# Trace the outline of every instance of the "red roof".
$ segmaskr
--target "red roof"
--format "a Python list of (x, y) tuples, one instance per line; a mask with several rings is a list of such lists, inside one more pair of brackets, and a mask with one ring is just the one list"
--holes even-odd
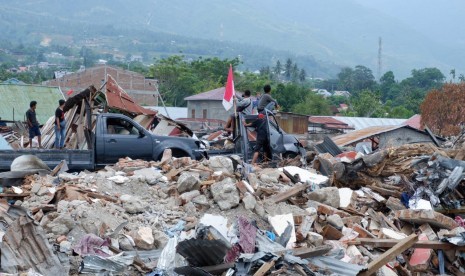
[(316, 124), (320, 124), (324, 125), (325, 128), (330, 129), (354, 129), (354, 128), (343, 122), (338, 120), (331, 117), (316, 116), (312, 116), (308, 119), (310, 123)]
[(190, 96), (183, 99), (187, 101), (204, 100), (215, 100), (222, 101), (223, 99), (224, 94), (225, 90), (225, 87), (220, 87), (222, 88), (219, 88), (191, 96)]
[(403, 123), (403, 125), (407, 125), (420, 130), (424, 130), (423, 126), (422, 128), (421, 125), (421, 115), (417, 114), (414, 115)]
[(109, 107), (125, 111), (131, 113), (136, 114), (153, 115), (157, 114), (157, 111), (152, 110), (144, 108), (134, 101), (117, 83), (111, 75), (107, 75), (106, 91), (105, 95), (106, 97), (107, 103)]

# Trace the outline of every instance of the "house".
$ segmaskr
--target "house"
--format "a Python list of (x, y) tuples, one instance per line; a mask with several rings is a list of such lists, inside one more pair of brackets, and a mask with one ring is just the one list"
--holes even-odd
[(324, 97), (325, 98), (332, 96), (332, 94), (325, 89), (312, 89), (312, 92), (314, 92), (318, 95), (320, 95)]
[(338, 120), (335, 118), (327, 116), (312, 116), (308, 118), (308, 133), (323, 133), (327, 134), (336, 133), (344, 133), (355, 129), (344, 122)]
[(373, 126), (357, 130), (331, 138), (332, 140), (338, 147), (349, 146), (356, 146), (357, 143), (363, 142), (367, 142), (371, 143), (371, 148), (374, 150), (379, 148), (396, 147), (406, 144), (419, 143), (436, 143), (438, 137), (432, 137), (428, 132), (419, 130), (406, 125), (396, 125), (392, 126)]
[(221, 87), (209, 91), (194, 95), (184, 98), (187, 103), (188, 114), (188, 118), (213, 119), (217, 119), (227, 121), (229, 115), (233, 113), (233, 107), (228, 111), (224, 109), (222, 102), (225, 90), (225, 87)]
[(382, 118), (378, 118), (358, 117), (354, 117), (336, 116), (332, 116), (332, 118), (334, 118), (347, 124), (352, 127), (356, 130), (358, 130), (373, 126), (386, 126), (399, 125), (403, 124), (406, 120), (407, 119)]
[[(142, 74), (106, 65), (100, 65), (90, 68), (83, 68), (84, 70), (64, 75), (58, 78), (44, 82), (45, 85), (54, 86), (59, 86), (64, 91), (68, 91), (72, 90), (74, 94), (76, 94), (93, 84), (98, 89), (105, 83), (107, 74), (111, 75), (122, 88), (140, 105), (153, 106), (158, 105), (158, 85), (156, 80), (145, 78)], [(73, 94), (67, 95), (72, 96)]]
[(340, 96), (347, 97), (347, 98), (351, 96), (351, 93), (348, 91), (334, 91), (333, 96)]
[(55, 111), (58, 106), (58, 102), (60, 99), (64, 99), (64, 95), (59, 87), (33, 85), (15, 84), (0, 84), (0, 116), (2, 120), (11, 121), (23, 121), (25, 117), (25, 113), (29, 108), (30, 102), (34, 100), (38, 102), (36, 111), (37, 117), (40, 124), (45, 124), (50, 117), (54, 116)]
[(308, 131), (308, 115), (304, 115), (287, 112), (279, 112), (275, 114), (276, 121), (277, 121), (281, 129), (283, 129), (286, 133), (293, 134), (306, 134)]

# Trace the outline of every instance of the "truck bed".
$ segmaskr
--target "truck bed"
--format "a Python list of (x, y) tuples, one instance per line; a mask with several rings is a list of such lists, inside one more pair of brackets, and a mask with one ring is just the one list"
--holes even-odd
[(23, 149), (19, 150), (0, 150), (0, 171), (10, 171), (10, 166), (14, 159), (22, 155), (35, 155), (43, 161), (52, 169), (57, 165), (63, 160), (66, 160), (68, 167), (71, 171), (75, 170), (94, 169), (94, 152), (91, 150), (66, 150), (44, 149)]

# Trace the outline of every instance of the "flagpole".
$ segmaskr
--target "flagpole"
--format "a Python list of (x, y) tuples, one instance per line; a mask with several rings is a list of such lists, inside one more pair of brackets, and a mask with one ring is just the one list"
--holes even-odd
[[(237, 113), (236, 102), (237, 98), (234, 92), (233, 98), (233, 102), (234, 114), (235, 126), (233, 131), (233, 135), (235, 130), (237, 127), (238, 129), (238, 120)], [(232, 64), (230, 64), (231, 69), (232, 68)]]

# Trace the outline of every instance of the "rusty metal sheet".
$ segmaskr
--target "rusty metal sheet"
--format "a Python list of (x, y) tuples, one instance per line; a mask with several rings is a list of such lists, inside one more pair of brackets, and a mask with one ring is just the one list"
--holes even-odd
[(53, 252), (52, 248), (42, 228), (34, 224), (34, 221), (22, 215), (12, 223), (6, 232), (0, 247), (1, 251), (1, 267), (4, 272), (17, 274), (21, 271), (26, 271), (30, 268), (43, 275), (68, 275), (69, 271), (60, 262), (58, 258)]
[(116, 81), (111, 75), (107, 75), (107, 79), (106, 88), (105, 94), (108, 106), (111, 108), (118, 109), (130, 113), (135, 114), (154, 115), (158, 112), (148, 109), (144, 108), (134, 101), (124, 90), (124, 89), (119, 86)]
[(401, 128), (407, 126), (399, 125), (396, 125), (392, 126), (375, 126), (362, 129), (358, 130), (345, 134), (334, 137), (332, 139), (335, 144), (339, 146), (344, 146), (349, 145), (353, 143), (358, 142), (376, 135), (383, 133)]

